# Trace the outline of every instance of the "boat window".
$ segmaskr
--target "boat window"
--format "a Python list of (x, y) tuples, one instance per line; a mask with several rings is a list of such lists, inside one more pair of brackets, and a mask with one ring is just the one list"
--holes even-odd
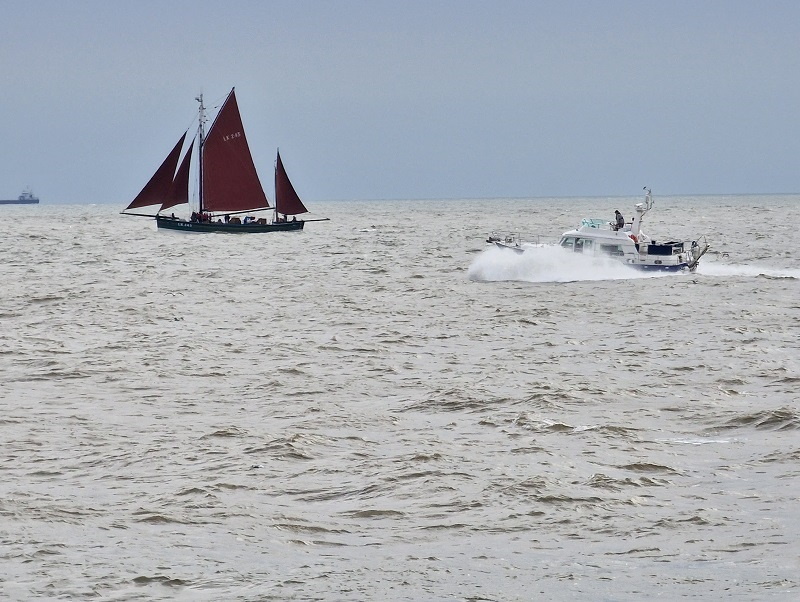
[(563, 247), (571, 249), (574, 245), (575, 241), (575, 237), (564, 237), (561, 241), (560, 245)]
[(579, 253), (583, 253), (583, 250), (584, 240), (583, 240), (579, 238), (575, 240), (574, 248), (574, 252)]
[(600, 249), (601, 253), (613, 256), (620, 256), (624, 255), (621, 245), (613, 245), (601, 244)]

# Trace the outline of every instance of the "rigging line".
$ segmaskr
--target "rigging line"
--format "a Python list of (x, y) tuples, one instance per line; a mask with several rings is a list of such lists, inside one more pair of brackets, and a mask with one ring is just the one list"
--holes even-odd
[(205, 210), (204, 213), (208, 213), (213, 215), (217, 217), (221, 215), (230, 215), (250, 213), (255, 213), (261, 211), (271, 211), (274, 209), (271, 207), (264, 207), (260, 208), (242, 210), (232, 211), (209, 210)]
[[(224, 103), (226, 99), (227, 99), (231, 92), (229, 91), (221, 97), (216, 101), (213, 101), (217, 104), (214, 104), (210, 107), (206, 107), (207, 110), (216, 110), (220, 108)], [(234, 89), (233, 87), (231, 91), (235, 90)]]
[(132, 213), (124, 211), (123, 211), (119, 214), (126, 215), (137, 216), (144, 217), (148, 217), (153, 218), (157, 217), (156, 215), (146, 214), (136, 213)]
[[(196, 131), (197, 127), (193, 128), (194, 124), (198, 121), (198, 118), (195, 114), (190, 120), (185, 130), (188, 133), (190, 130), (195, 129)], [(192, 141), (197, 137), (197, 133), (192, 137)]]
[[(206, 111), (214, 111), (220, 108), (224, 103), (230, 94), (230, 91), (229, 91), (215, 101), (208, 105), (204, 103), (204, 107)], [(198, 94), (198, 99), (201, 94), (205, 93), (201, 90)], [(204, 99), (204, 101), (208, 99)]]
[[(225, 95), (225, 96), (217, 105), (213, 106), (209, 109), (209, 107), (205, 107), (206, 112), (220, 109), (225, 103), (230, 96), (234, 91), (233, 87), (232, 90)], [(220, 114), (218, 110), (217, 113), (211, 121), (211, 125), (208, 129), (206, 135), (206, 139), (209, 132), (213, 129)], [(208, 119), (205, 120), (208, 121)]]

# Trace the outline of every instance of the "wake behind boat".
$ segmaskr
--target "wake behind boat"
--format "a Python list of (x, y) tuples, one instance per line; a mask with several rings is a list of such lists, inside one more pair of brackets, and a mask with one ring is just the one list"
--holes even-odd
[[(206, 137), (204, 130), (206, 120), (202, 94), (196, 99), (200, 103), (197, 135), (190, 143), (179, 166), (178, 162), (188, 131), (184, 134), (152, 177), (137, 196), (121, 213), (155, 218), (158, 228), (191, 232), (217, 232), (246, 233), (302, 230), (306, 221), (297, 220), (297, 216), (308, 212), (289, 179), (278, 151), (275, 169), (275, 208), (270, 206), (259, 179), (246, 138), (233, 88), (220, 109)], [(188, 219), (162, 214), (167, 209), (189, 203), (189, 186), (193, 151), (196, 147), (198, 159), (196, 163), (198, 209)], [(131, 209), (160, 205), (155, 215), (130, 213)], [(271, 217), (258, 217), (249, 214), (266, 210), (275, 211)]]
[[(625, 223), (623, 219), (617, 224), (602, 219), (588, 218), (583, 220), (577, 228), (563, 233), (559, 242), (561, 248), (574, 252), (592, 256), (611, 257), (633, 268), (649, 271), (696, 271), (701, 257), (708, 251), (709, 246), (704, 237), (693, 240), (675, 241), (671, 240), (659, 241), (647, 235), (642, 229), (643, 217), (653, 206), (651, 191), (645, 188), (646, 192), (645, 202), (636, 204), (634, 208), (635, 215), (631, 223)], [(538, 242), (525, 241), (519, 234), (492, 232), (486, 241), (500, 248), (522, 253), (530, 249), (543, 246)]]

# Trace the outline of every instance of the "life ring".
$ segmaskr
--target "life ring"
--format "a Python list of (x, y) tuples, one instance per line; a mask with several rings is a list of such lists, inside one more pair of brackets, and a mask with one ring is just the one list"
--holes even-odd
[(637, 237), (633, 234), (629, 234), (629, 236), (632, 240), (634, 243), (638, 243), (638, 241)]

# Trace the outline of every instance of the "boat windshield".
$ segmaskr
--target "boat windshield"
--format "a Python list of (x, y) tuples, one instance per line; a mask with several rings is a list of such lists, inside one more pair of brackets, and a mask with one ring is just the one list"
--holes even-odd
[(584, 218), (581, 223), (581, 227), (598, 228), (607, 228), (610, 223), (606, 220), (600, 219), (596, 219)]

